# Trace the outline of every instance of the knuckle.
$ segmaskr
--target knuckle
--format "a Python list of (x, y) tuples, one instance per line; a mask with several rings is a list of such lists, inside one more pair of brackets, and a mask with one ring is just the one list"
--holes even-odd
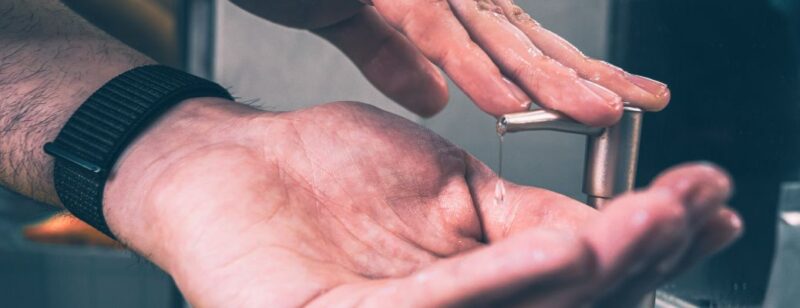
[(400, 27), (407, 35), (412, 36), (425, 32), (425, 30), (433, 24), (442, 19), (443, 14), (448, 14), (452, 12), (447, 0), (424, 0), (418, 5), (410, 5), (404, 9), (399, 22)]
[(537, 77), (543, 75), (543, 66), (545, 66), (548, 59), (544, 56), (540, 55), (536, 55), (532, 60), (532, 63), (540, 63), (537, 65), (526, 65), (523, 63), (511, 63), (508, 73), (512, 79), (519, 80), (524, 80)]
[(588, 67), (591, 69), (588, 75), (588, 79), (594, 82), (597, 82), (603, 79), (614, 80), (625, 80), (625, 73), (623, 70), (604, 61), (590, 58), (587, 58), (589, 63)]
[(435, 63), (442, 67), (445, 71), (449, 71), (460, 66), (461, 66), (461, 58), (454, 55), (453, 50), (448, 48), (444, 48), (436, 51), (431, 55), (430, 60)]

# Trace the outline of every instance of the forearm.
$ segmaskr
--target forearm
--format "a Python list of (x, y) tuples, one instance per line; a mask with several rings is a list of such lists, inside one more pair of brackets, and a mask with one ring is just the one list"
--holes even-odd
[(134, 67), (152, 63), (149, 59), (98, 30), (55, 0), (8, 0), (0, 2), (0, 98), (0, 175), (0, 184), (25, 195), (50, 204), (59, 204), (52, 181), (52, 159), (42, 151), (43, 144), (54, 139), (71, 114), (96, 90), (113, 77)]

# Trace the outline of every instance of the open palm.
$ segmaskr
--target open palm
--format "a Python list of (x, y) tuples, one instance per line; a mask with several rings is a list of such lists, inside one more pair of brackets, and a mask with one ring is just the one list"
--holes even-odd
[[(132, 190), (144, 192), (141, 197), (127, 199), (153, 212), (147, 226), (167, 236), (163, 243), (133, 245), (170, 273), (191, 303), (200, 307), (243, 306), (412, 306), (530, 304), (557, 306), (631, 302), (692, 262), (721, 248), (735, 237), (740, 228), (735, 214), (723, 206), (730, 192), (730, 180), (714, 167), (699, 165), (680, 167), (661, 176), (649, 189), (621, 197), (602, 212), (550, 191), (505, 183), (506, 193), (504, 200), (495, 199), (497, 176), (481, 162), (437, 135), (409, 121), (371, 107), (353, 103), (335, 103), (296, 112), (269, 114), (253, 111), (208, 130), (192, 129), (194, 145), (167, 151), (158, 161), (138, 165), (145, 171), (116, 179), (139, 183)], [(124, 193), (110, 182), (109, 197)], [(153, 129), (174, 129), (181, 124), (161, 124)], [(130, 160), (145, 152), (133, 151), (125, 159)], [(168, 150), (175, 142), (162, 142), (159, 146)], [(112, 228), (124, 239), (126, 231)], [(135, 164), (123, 164), (121, 168), (136, 168)], [(112, 221), (116, 213), (106, 213)]]

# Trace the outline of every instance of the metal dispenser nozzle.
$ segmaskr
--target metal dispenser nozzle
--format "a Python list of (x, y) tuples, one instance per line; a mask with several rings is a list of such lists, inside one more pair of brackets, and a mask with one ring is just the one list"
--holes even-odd
[(505, 115), (498, 120), (497, 127), (498, 133), (541, 130), (558, 131), (562, 132), (587, 135), (587, 142), (585, 160), (583, 191), (588, 196), (587, 203), (596, 208), (602, 208), (607, 200), (632, 189), (634, 185), (636, 170), (643, 113), (639, 108), (625, 107), (621, 120), (615, 125), (605, 128), (590, 127), (552, 111), (540, 110)]

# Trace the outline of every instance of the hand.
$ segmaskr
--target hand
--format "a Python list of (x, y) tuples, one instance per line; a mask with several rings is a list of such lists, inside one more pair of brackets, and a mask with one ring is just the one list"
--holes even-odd
[(218, 99), (200, 99), (183, 103), (147, 131), (124, 155), (107, 186), (105, 213), (111, 229), (119, 238), (170, 273), (188, 300), (198, 307), (329, 306), (413, 306), (523, 304), (574, 307), (585, 303), (627, 305), (692, 263), (724, 247), (738, 235), (742, 226), (736, 215), (724, 205), (732, 187), (727, 176), (713, 166), (688, 165), (666, 172), (647, 189), (620, 197), (601, 213), (566, 197), (540, 189), (504, 183), (506, 194), (502, 201), (495, 199), (498, 177), (484, 164), (435, 134), (411, 122), (372, 107), (353, 103), (335, 103), (293, 112), (270, 114)]
[(294, 2), (289, 6), (280, 1), (234, 0), (237, 4), (260, 16), (292, 26), (309, 28), (334, 44), (350, 58), (379, 90), (410, 110), (422, 116), (431, 116), (444, 108), (448, 96), (446, 82), (436, 67), (440, 68), (484, 111), (495, 116), (527, 110), (533, 101), (548, 109), (559, 111), (585, 124), (603, 126), (615, 123), (621, 115), (622, 101), (653, 111), (663, 109), (669, 101), (670, 93), (665, 84), (631, 74), (605, 62), (588, 58), (564, 39), (542, 27), (510, 0), (373, 0), (374, 7), (358, 7), (355, 0)]

